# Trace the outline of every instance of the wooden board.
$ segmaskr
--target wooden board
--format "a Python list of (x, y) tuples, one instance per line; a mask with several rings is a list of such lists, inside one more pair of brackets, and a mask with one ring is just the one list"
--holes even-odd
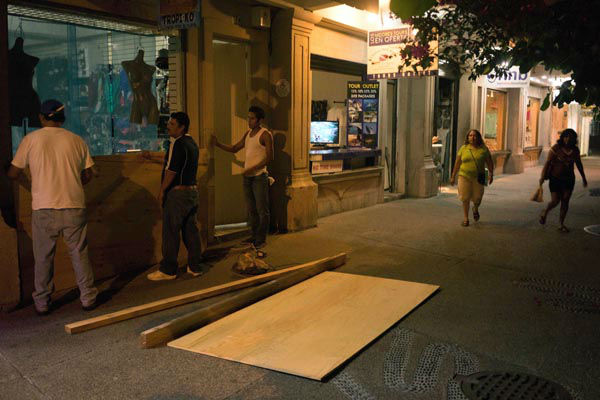
[(322, 379), (397, 322), (437, 290), (439, 286), (389, 279), (334, 272), (325, 272), (232, 314), (168, 344), (169, 346), (318, 380)]
[(131, 307), (115, 312), (68, 324), (65, 325), (65, 332), (72, 334), (78, 333), (126, 320), (177, 306), (204, 299), (267, 282), (294, 272), (310, 269), (322, 265), (326, 265), (330, 268), (334, 268), (342, 264), (345, 259), (345, 253), (342, 254), (291, 267), (252, 277), (238, 280), (224, 284), (188, 293), (159, 300), (137, 306)]
[(310, 278), (324, 271), (334, 269), (345, 263), (346, 257), (345, 252), (340, 254), (303, 265), (306, 267), (303, 268), (248, 290), (186, 314), (140, 333), (140, 344), (142, 348), (149, 348), (164, 344), (176, 338), (183, 336), (238, 310)]

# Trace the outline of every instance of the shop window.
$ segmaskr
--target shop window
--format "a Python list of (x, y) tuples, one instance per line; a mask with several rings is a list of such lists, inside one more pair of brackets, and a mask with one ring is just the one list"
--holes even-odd
[(448, 181), (452, 163), (451, 155), (452, 143), (454, 139), (453, 134), (454, 102), (455, 90), (455, 81), (443, 78), (438, 78), (435, 108), (435, 122), (436, 128), (432, 142), (432, 155), (434, 163), (439, 167), (442, 181)]
[(505, 118), (507, 99), (506, 93), (491, 89), (487, 89), (485, 114), (484, 123), (484, 139), (487, 147), (492, 151), (502, 150), (504, 146)]
[(538, 138), (538, 125), (540, 109), (540, 99), (530, 98), (529, 97), (527, 106), (526, 123), (526, 128), (524, 138), (524, 147), (532, 147), (537, 146)]
[(168, 87), (167, 83), (169, 72), (168, 37), (119, 31), (106, 28), (86, 27), (70, 23), (13, 15), (9, 15), (9, 67), (11, 84), (11, 128), (13, 136), (13, 150), (15, 150), (25, 134), (39, 128), (37, 117), (40, 102), (53, 98), (65, 103), (66, 121), (64, 127), (81, 136), (87, 143), (93, 155), (107, 155), (142, 150), (159, 151), (166, 136), (166, 122), (169, 116)]

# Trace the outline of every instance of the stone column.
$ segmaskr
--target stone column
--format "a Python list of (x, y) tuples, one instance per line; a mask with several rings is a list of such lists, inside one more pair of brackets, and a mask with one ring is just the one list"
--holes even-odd
[(310, 52), (310, 34), (317, 20), (312, 13), (297, 9), (279, 10), (272, 21), (272, 51), (270, 60), (271, 74), (270, 80), (273, 91), (271, 99), (271, 123), (274, 136), (284, 135), (285, 139), (284, 151), (289, 159), (291, 180), (287, 188), (287, 230), (294, 231), (316, 226), (317, 220), (317, 200), (318, 186), (312, 179), (309, 170), (309, 164), (311, 97)]
[(507, 101), (508, 100), (507, 120), (506, 141), (506, 147), (511, 153), (506, 162), (504, 169), (504, 173), (513, 174), (518, 174), (524, 172), (524, 165), (525, 157), (523, 153), (523, 137), (526, 127), (527, 90), (523, 88), (508, 89)]
[(12, 142), (11, 138), (8, 90), (8, 39), (7, 2), (0, 2), (0, 9), (0, 206), (1, 210), (0, 227), (0, 252), (2, 259), (0, 263), (0, 310), (12, 308), (20, 301), (20, 287), (15, 207), (13, 192), (13, 185), (5, 175), (4, 167), (12, 160)]
[[(430, 197), (437, 194), (438, 186), (438, 178), (435, 173), (435, 166), (433, 162), (431, 142), (433, 133), (435, 86), (435, 77), (422, 77), (418, 78), (407, 78), (399, 79), (398, 114), (398, 150), (399, 156), (397, 173), (404, 168), (405, 186), (405, 193), (412, 197)], [(404, 164), (401, 158), (405, 159)]]

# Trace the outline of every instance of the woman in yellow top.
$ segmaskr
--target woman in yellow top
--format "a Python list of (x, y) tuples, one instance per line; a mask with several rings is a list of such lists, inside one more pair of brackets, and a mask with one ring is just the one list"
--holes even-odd
[[(479, 208), (484, 193), (485, 173), (486, 163), (489, 171), (489, 184), (493, 183), (493, 171), (494, 167), (490, 152), (484, 143), (480, 132), (472, 128), (468, 133), (464, 145), (459, 149), (450, 182), (453, 186), (456, 182), (456, 176), (458, 172), (458, 196), (462, 203), (464, 218), (462, 226), (469, 226), (469, 212), (470, 202), (473, 201), (473, 217), (476, 222), (480, 219)], [(483, 175), (483, 179), (480, 178), (478, 183), (478, 175)]]

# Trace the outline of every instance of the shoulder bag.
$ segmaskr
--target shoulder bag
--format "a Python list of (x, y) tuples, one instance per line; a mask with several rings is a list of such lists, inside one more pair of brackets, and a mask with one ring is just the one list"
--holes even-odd
[(487, 186), (487, 171), (481, 172), (479, 170), (477, 162), (471, 150), (472, 149), (469, 149), (477, 170), (477, 182), (483, 186)]

